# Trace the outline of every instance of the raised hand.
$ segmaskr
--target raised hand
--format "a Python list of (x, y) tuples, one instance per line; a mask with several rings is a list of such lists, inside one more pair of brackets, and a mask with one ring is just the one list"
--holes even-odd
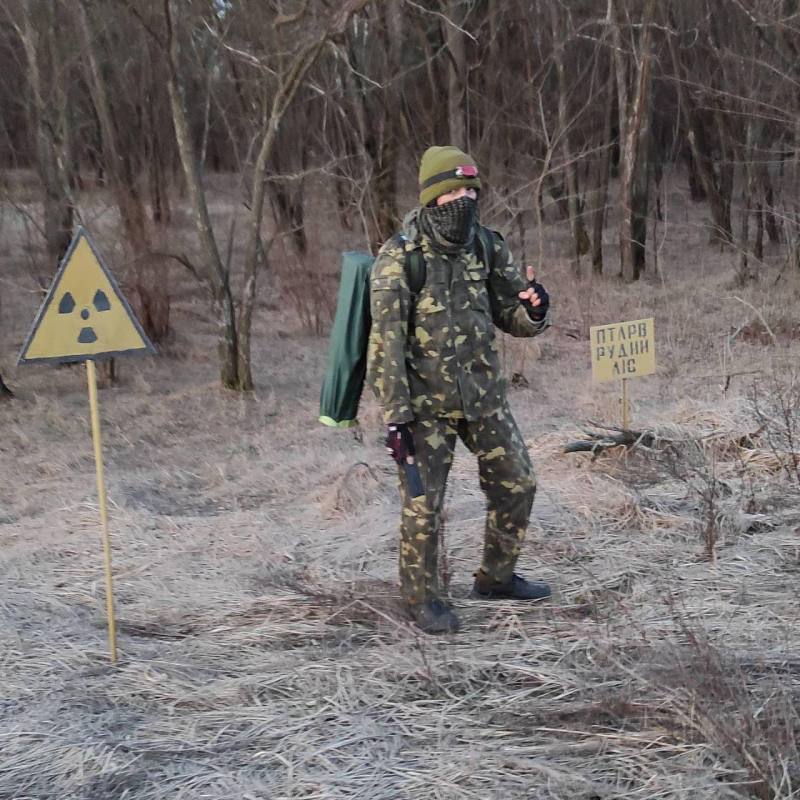
[(539, 321), (544, 319), (549, 309), (549, 295), (542, 285), (536, 282), (534, 268), (529, 264), (526, 269), (526, 276), (529, 284), (528, 288), (519, 293), (520, 300), (528, 309), (529, 316), (535, 321)]

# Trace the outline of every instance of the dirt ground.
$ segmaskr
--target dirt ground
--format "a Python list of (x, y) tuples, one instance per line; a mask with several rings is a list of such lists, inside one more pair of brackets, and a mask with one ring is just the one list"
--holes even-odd
[[(219, 389), (213, 322), (203, 290), (177, 264), (171, 271), (174, 337), (155, 357), (123, 360), (119, 384), (100, 393), (114, 557), (120, 664), (108, 664), (101, 543), (84, 367), (13, 366), (40, 300), (30, 270), (38, 255), (18, 208), (4, 207), (0, 224), (0, 371), (18, 397), (0, 408), (0, 797), (153, 800), (157, 798), (381, 798), (800, 798), (797, 713), (800, 696), (800, 483), (756, 411), (796, 379), (799, 276), (783, 271), (780, 251), (768, 251), (759, 284), (742, 290), (733, 285), (735, 251), (710, 248), (703, 217), (675, 185), (657, 239), (658, 263), (632, 288), (612, 277), (572, 279), (562, 226), (547, 227), (541, 277), (552, 295), (557, 325), (536, 343), (505, 342), (506, 371), (525, 375), (509, 396), (540, 481), (532, 523), (519, 566), (521, 573), (551, 582), (554, 598), (534, 606), (470, 600), (471, 575), (479, 564), (484, 510), (474, 462), (461, 445), (450, 483), (444, 545), (452, 601), (465, 626), (457, 637), (425, 638), (405, 618), (396, 587), (398, 496), (374, 404), (366, 398), (360, 437), (317, 424), (318, 396), (325, 365), (325, 340), (305, 332), (284, 285), (301, 271), (289, 249), (281, 250), (263, 283), (254, 331), (255, 392), (242, 397)], [(614, 426), (620, 419), (619, 385), (590, 382), (589, 325), (655, 316), (658, 374), (631, 383), (631, 425), (677, 441), (673, 451), (564, 455), (561, 448), (590, 421)], [(363, 243), (336, 232), (313, 257), (332, 298), (340, 251)], [(95, 212), (87, 222), (113, 271), (120, 257), (110, 213)], [(171, 249), (192, 248), (188, 216), (164, 235)], [(315, 243), (332, 220), (318, 215), (308, 236)], [(214, 217), (223, 226), (229, 210), (221, 193)], [(608, 230), (608, 264), (617, 261), (613, 226)], [(704, 536), (718, 537), (710, 560)]]

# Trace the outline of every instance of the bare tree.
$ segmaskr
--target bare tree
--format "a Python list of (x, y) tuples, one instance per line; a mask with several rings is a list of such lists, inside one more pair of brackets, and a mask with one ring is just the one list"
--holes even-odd
[(637, 280), (644, 266), (649, 177), (649, 134), (652, 104), (652, 81), (651, 74), (653, 33), (652, 26), (656, 0), (646, 0), (642, 14), (638, 48), (633, 51), (635, 86), (634, 98), (627, 124), (627, 135), (623, 150), (619, 210), (620, 216), (619, 235), (623, 278), (628, 281)]
[(36, 164), (44, 191), (44, 229), (47, 257), (47, 267), (39, 282), (46, 286), (66, 251), (73, 235), (74, 205), (71, 189), (71, 169), (69, 103), (70, 71), (64, 58), (63, 49), (66, 45), (66, 37), (58, 36), (56, 31), (65, 29), (69, 23), (59, 0), (21, 0), (19, 6), (20, 18), (11, 20), (24, 47), (27, 72), (26, 81), (29, 92), (31, 125), (36, 141)]
[[(239, 317), (239, 330), (240, 342), (238, 355), (239, 361), (238, 376), (240, 389), (247, 390), (252, 388), (251, 352), (250, 343), (252, 316), (256, 295), (256, 280), (259, 267), (265, 257), (265, 250), (261, 235), (262, 217), (268, 160), (275, 144), (278, 127), (295, 98), (301, 85), (319, 56), (331, 38), (342, 34), (351, 17), (369, 4), (372, 0), (349, 0), (338, 13), (334, 14), (320, 34), (296, 53), (282, 75), (272, 101), (252, 179), (252, 199), (250, 229), (244, 267), (244, 286)], [(281, 24), (297, 21), (295, 17), (276, 21)]]
[[(337, 112), (343, 118), (342, 135), (346, 151), (343, 155), (350, 161), (352, 186), (358, 196), (353, 198), (358, 209), (370, 248), (375, 252), (396, 229), (398, 220), (397, 199), (397, 170), (402, 140), (408, 138), (411, 131), (405, 111), (406, 98), (403, 92), (403, 20), (400, 0), (387, 0), (370, 8), (364, 16), (372, 26), (353, 26), (345, 33), (337, 62), (342, 89), (340, 106)], [(371, 38), (365, 35), (369, 29), (372, 33)]]
[[(615, 77), (613, 55), (608, 60), (608, 74), (604, 92), (598, 93), (598, 98), (605, 99), (605, 109), (599, 155), (597, 160), (596, 205), (593, 216), (592, 267), (594, 274), (601, 275), (603, 271), (603, 234), (606, 219), (609, 183), (611, 168), (612, 146), (612, 125), (613, 121)], [(613, 24), (607, 17), (607, 25), (612, 28)]]
[(701, 181), (704, 195), (708, 199), (712, 220), (712, 242), (732, 243), (732, 234), (730, 216), (730, 172), (727, 165), (718, 173), (714, 170), (711, 141), (714, 134), (696, 106), (687, 87), (693, 84), (687, 65), (678, 56), (676, 37), (681, 35), (681, 29), (678, 25), (675, 9), (671, 8), (669, 14), (671, 31), (667, 37), (678, 94), (681, 120), (691, 152), (691, 162), (696, 168)]
[(196, 145), (190, 127), (186, 103), (186, 89), (183, 70), (182, 48), (180, 41), (180, 4), (175, 0), (164, 0), (164, 12), (166, 23), (166, 39), (163, 43), (168, 54), (168, 85), (176, 138), (198, 239), (203, 275), (211, 289), (219, 326), (218, 333), (222, 385), (231, 388), (238, 388), (238, 348), (233, 297), (231, 292), (228, 273), (223, 264), (211, 220), (207, 198), (203, 183), (201, 165)]
[[(268, 167), (279, 127), (309, 72), (330, 39), (341, 34), (352, 16), (367, 5), (371, 0), (352, 0), (330, 17), (320, 33), (298, 48), (288, 61), (282, 64), (266, 116), (257, 129), (257, 156), (252, 170), (248, 240), (245, 251), (242, 297), (237, 316), (231, 291), (229, 267), (222, 263), (220, 251), (210, 217), (207, 199), (203, 184), (199, 157), (188, 120), (181, 40), (181, 9), (177, 0), (164, 0), (169, 56), (169, 85), (175, 130), (204, 264), (204, 274), (210, 284), (220, 322), (220, 348), (223, 385), (237, 390), (249, 390), (253, 388), (250, 344), (252, 317), (257, 291), (257, 274), (265, 262), (267, 249), (261, 236)], [(277, 18), (273, 24), (275, 30), (300, 21), (309, 7), (306, 3), (298, 14)]]
[(448, 106), (449, 140), (451, 144), (465, 151), (468, 147), (466, 103), (468, 82), (467, 77), (468, 73), (464, 25), (466, 20), (468, 5), (464, 0), (448, 0), (447, 16), (443, 20), (444, 35), (448, 56), (447, 72), (448, 78), (448, 91), (447, 96)]
[(572, 141), (572, 124), (568, 108), (569, 89), (564, 62), (564, 50), (566, 43), (565, 29), (560, 1), (554, 0), (550, 5), (553, 42), (553, 59), (557, 75), (558, 91), (558, 133), (561, 143), (566, 175), (568, 213), (574, 250), (572, 257), (572, 271), (577, 278), (581, 277), (581, 256), (588, 248), (588, 240), (580, 213), (580, 198), (579, 193), (577, 160), (573, 152)]
[(134, 301), (138, 317), (148, 335), (155, 343), (164, 340), (169, 332), (170, 304), (165, 270), (162, 261), (151, 255), (152, 246), (145, 204), (138, 183), (137, 169), (131, 150), (121, 143), (104, 71), (101, 67), (100, 37), (97, 31), (98, 26), (92, 17), (90, 0), (77, 0), (76, 8), (88, 69), (88, 85), (100, 128), (104, 163), (116, 200), (125, 234), (125, 240), (135, 276), (133, 284), (135, 295)]
[[(609, 218), (615, 225), (625, 280), (635, 280), (644, 268), (652, 173), (656, 190), (655, 217), (661, 214), (659, 187), (668, 170), (685, 173), (697, 212), (709, 214), (712, 243), (737, 246), (730, 265), (741, 280), (750, 280), (782, 254), (788, 267), (800, 269), (800, 91), (800, 32), (794, 0), (608, 0), (600, 5), (592, 0), (495, 0), (381, 1), (292, 0), (274, 4), (184, 3), (172, 0), (7, 0), (0, 11), (0, 164), (35, 171), (43, 200), (19, 209), (35, 238), (40, 228), (48, 252), (37, 277), (45, 284), (71, 237), (77, 199), (98, 184), (108, 187), (119, 214), (135, 304), (150, 337), (162, 338), (170, 328), (164, 256), (172, 210), (182, 203), (193, 215), (193, 246), (173, 255), (208, 287), (217, 321), (222, 383), (234, 389), (251, 388), (250, 337), (257, 293), (273, 240), (284, 234), (293, 245), (286, 255), (302, 263), (315, 253), (306, 188), (329, 189), (344, 230), (358, 232), (374, 251), (398, 228), (400, 204), (414, 193), (412, 165), (428, 145), (452, 142), (474, 154), (486, 179), (481, 212), (485, 221), (514, 232), (519, 253), (530, 243), (525, 220), (534, 218), (541, 259), (547, 225), (568, 224), (564, 247), (576, 276), (591, 248), (593, 274), (609, 273), (602, 242)], [(133, 36), (123, 8), (141, 22)], [(619, 214), (606, 213), (612, 195)]]

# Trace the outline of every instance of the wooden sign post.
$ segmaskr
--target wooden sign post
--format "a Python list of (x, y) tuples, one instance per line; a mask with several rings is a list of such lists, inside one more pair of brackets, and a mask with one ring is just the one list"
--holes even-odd
[(88, 384), (104, 555), (110, 655), (112, 663), (117, 661), (111, 554), (102, 455), (95, 361), (130, 354), (155, 352), (116, 283), (83, 229), (79, 228), (62, 262), (22, 349), (17, 363), (51, 362), (56, 363), (86, 361)]
[(597, 383), (618, 380), (622, 380), (622, 427), (628, 429), (629, 407), (627, 382), (629, 378), (653, 374), (655, 370), (655, 351), (653, 318), (591, 327), (590, 334), (593, 381)]

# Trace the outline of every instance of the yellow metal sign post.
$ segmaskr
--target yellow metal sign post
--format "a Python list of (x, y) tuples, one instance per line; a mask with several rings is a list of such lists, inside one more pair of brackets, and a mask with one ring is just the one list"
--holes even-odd
[(94, 361), (90, 359), (86, 361), (90, 402), (90, 410), (96, 466), (97, 482), (102, 531), (105, 569), (106, 593), (106, 603), (109, 633), (110, 658), (114, 664), (117, 660), (115, 616), (114, 611), (112, 563), (111, 554), (111, 546), (108, 525), (108, 521), (100, 429), (99, 408), (97, 397), (97, 391), (96, 370)]
[(55, 363), (86, 361), (93, 438), (105, 565), (106, 601), (111, 662), (117, 663), (117, 655), (113, 592), (113, 576), (104, 475), (95, 361), (130, 354), (155, 352), (116, 283), (83, 228), (79, 228), (61, 264), (19, 356), (18, 363), (54, 362)]
[(655, 351), (653, 318), (639, 320), (592, 327), (590, 333), (593, 381), (597, 383), (618, 380), (622, 380), (622, 428), (628, 428), (628, 379), (655, 373)]

